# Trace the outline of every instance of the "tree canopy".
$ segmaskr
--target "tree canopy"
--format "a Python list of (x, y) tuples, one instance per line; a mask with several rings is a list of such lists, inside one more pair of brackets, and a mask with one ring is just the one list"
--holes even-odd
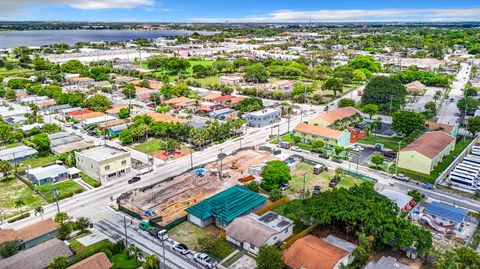
[(257, 63), (250, 66), (249, 66), (244, 69), (245, 74), (244, 75), (244, 80), (248, 82), (261, 83), (266, 82), (270, 75), (266, 68), (261, 64)]
[(392, 128), (395, 132), (403, 134), (407, 136), (424, 128), (425, 122), (425, 118), (422, 113), (418, 113), (411, 111), (402, 110), (394, 113), (392, 119)]
[(283, 162), (278, 160), (273, 161), (269, 161), (263, 168), (261, 174), (263, 180), (261, 185), (264, 190), (269, 191), (279, 188), (281, 182), (288, 182), (291, 178), (290, 172), (290, 168)]
[(87, 107), (92, 110), (95, 111), (105, 112), (107, 110), (112, 107), (112, 103), (106, 96), (99, 94), (95, 94), (94, 96), (90, 97), (84, 101), (84, 106)]
[(377, 77), (373, 77), (366, 86), (362, 96), (362, 102), (365, 104), (373, 104), (378, 105), (379, 109), (384, 112), (390, 111), (390, 105), (393, 111), (398, 110), (405, 102), (405, 96), (408, 94), (403, 84), (396, 78), (381, 76)]

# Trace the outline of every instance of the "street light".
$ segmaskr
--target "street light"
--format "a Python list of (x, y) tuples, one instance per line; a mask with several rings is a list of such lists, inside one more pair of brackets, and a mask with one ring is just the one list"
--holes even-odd
[(402, 142), (400, 140), (398, 143), (398, 149), (396, 161), (395, 173), (397, 176), (398, 172), (398, 169), (399, 157), (401, 145)]

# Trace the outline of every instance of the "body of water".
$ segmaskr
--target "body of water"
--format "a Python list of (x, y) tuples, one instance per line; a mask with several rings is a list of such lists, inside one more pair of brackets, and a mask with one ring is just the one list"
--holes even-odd
[[(125, 41), (133, 39), (148, 38), (153, 38), (171, 36), (179, 36), (190, 35), (194, 33), (193, 31), (179, 30), (36, 30), (34, 31), (22, 31), (0, 32), (0, 48), (13, 48), (23, 46), (39, 46), (57, 43), (65, 43), (70, 45), (74, 45), (79, 42), (98, 41)], [(212, 32), (198, 32), (202, 34), (215, 34)]]

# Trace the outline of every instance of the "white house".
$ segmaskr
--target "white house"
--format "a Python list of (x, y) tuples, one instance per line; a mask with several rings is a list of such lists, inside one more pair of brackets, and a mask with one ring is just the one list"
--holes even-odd
[(226, 227), (226, 240), (254, 254), (258, 254), (259, 248), (265, 245), (273, 245), (279, 242), (282, 242), (293, 234), (293, 221), (289, 219), (270, 211), (261, 216), (251, 213), (247, 215), (236, 218)]

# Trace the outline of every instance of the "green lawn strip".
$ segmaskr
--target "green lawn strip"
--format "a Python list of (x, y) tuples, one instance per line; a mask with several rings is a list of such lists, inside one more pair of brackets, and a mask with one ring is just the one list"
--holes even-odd
[[(84, 190), (81, 186), (72, 180), (66, 180), (55, 184), (55, 186), (58, 192), (58, 199), (61, 200), (72, 196), (75, 194), (83, 192)], [(54, 202), (55, 200), (55, 196), (53, 192), (53, 188), (52, 184), (46, 184), (44, 185), (35, 187), (37, 191), (38, 191), (44, 195), (49, 202)]]
[(134, 146), (135, 149), (144, 153), (152, 153), (157, 152), (160, 150), (164, 148), (164, 141), (160, 140), (162, 139), (155, 138), (154, 139), (150, 139), (147, 141), (140, 144)]
[[(394, 150), (398, 150), (398, 142), (402, 141), (404, 139), (401, 137), (395, 137), (397, 136), (391, 137), (387, 137), (372, 135), (369, 137), (365, 136), (358, 140), (357, 143), (363, 144), (374, 145), (378, 143), (383, 144), (385, 148), (391, 149)], [(403, 143), (402, 142), (401, 147), (407, 146)]]
[(91, 256), (99, 252), (104, 249), (108, 249), (109, 244), (111, 244), (107, 238), (103, 240), (95, 243), (91, 245), (85, 247), (79, 251), (74, 254), (70, 259), (71, 260), (71, 264), (73, 264)]
[(83, 181), (92, 187), (96, 188), (101, 186), (101, 182), (98, 181), (89, 176), (82, 172), (81, 171), (80, 176), (82, 180)]
[(114, 257), (111, 258), (112, 264), (113, 264), (112, 269), (134, 269), (139, 267), (143, 264), (142, 263), (136, 259), (129, 259), (128, 255), (124, 252), (112, 256)]
[[(7, 179), (4, 178), (0, 180), (0, 208), (3, 212), (1, 217), (4, 219), (17, 215), (30, 210), (38, 206), (46, 204), (46, 202), (34, 191), (25, 184), (16, 178), (11, 176)], [(19, 200), (23, 201), (24, 205), (20, 208), (15, 208), (15, 202)]]
[(234, 263), (238, 260), (245, 255), (246, 255), (247, 251), (242, 249), (242, 250), (239, 251), (222, 264), (225, 268), (228, 268)]

